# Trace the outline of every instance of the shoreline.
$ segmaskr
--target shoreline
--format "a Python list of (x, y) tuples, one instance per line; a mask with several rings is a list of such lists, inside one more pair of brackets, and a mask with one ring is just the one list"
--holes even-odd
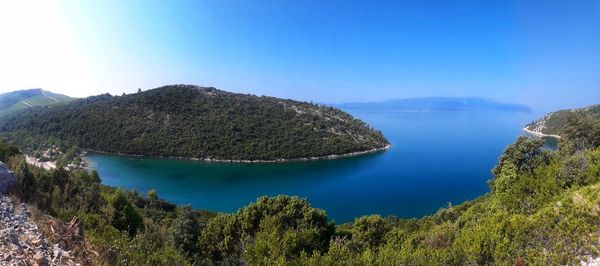
[(550, 134), (546, 134), (538, 132), (537, 132), (530, 130), (526, 127), (525, 126), (522, 130), (529, 134), (540, 137), (549, 137), (557, 139), (561, 139), (562, 138), (558, 135)]
[(27, 155), (25, 155), (26, 159), (26, 163), (37, 167), (40, 167), (47, 170), (51, 170), (56, 168), (56, 163), (53, 161), (49, 161), (43, 162), (39, 161), (35, 158), (31, 156)]
[[(322, 156), (310, 157), (287, 159), (263, 160), (239, 160), (223, 159), (201, 158), (189, 157), (167, 156), (154, 156), (150, 155), (130, 154), (99, 151), (91, 149), (83, 149), (84, 151), (108, 155), (115, 155), (133, 157), (147, 157), (156, 158), (173, 159), (180, 160), (199, 161), (211, 163), (211, 162), (218, 163), (245, 163), (249, 164), (260, 163), (274, 163), (297, 162), (309, 161), (326, 160), (330, 160), (349, 157), (353, 157), (363, 155), (376, 153), (383, 152), (391, 148), (392, 144), (387, 144), (385, 147), (379, 148), (342, 154), (334, 154)], [(85, 160), (85, 154), (83, 157)]]

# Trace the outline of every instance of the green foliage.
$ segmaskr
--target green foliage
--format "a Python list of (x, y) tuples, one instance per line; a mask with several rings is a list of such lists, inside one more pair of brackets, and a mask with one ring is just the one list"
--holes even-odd
[(312, 208), (306, 199), (301, 199), (296, 197), (282, 196), (278, 196), (273, 198), (261, 197), (255, 202), (237, 212), (236, 217), (240, 224), (242, 235), (247, 241), (252, 239), (257, 233), (262, 232), (271, 235), (281, 242), (279, 246), (273, 246), (279, 249), (283, 256), (287, 258), (297, 257), (302, 252), (311, 253), (316, 250), (321, 251), (326, 251), (327, 244), (334, 231), (334, 226), (327, 221), (327, 216), (323, 210)]
[(198, 246), (202, 256), (212, 263), (216, 264), (233, 265), (243, 264), (243, 249), (241, 240), (241, 236), (239, 224), (233, 215), (219, 214), (208, 221), (207, 225), (200, 233), (198, 240)]
[(514, 144), (509, 145), (501, 157), (498, 164), (493, 170), (495, 178), (491, 183), (491, 188), (500, 204), (506, 208), (512, 210), (527, 213), (533, 212), (541, 204), (547, 201), (549, 196), (556, 192), (558, 188), (555, 178), (551, 176), (556, 167), (551, 162), (552, 157), (548, 152), (541, 149), (544, 143), (540, 140), (523, 137), (519, 137)]
[(178, 208), (176, 217), (173, 221), (170, 232), (170, 238), (174, 246), (179, 249), (189, 254), (196, 252), (197, 248), (197, 238), (199, 230), (199, 225), (190, 206), (183, 206)]
[(193, 86), (178, 85), (160, 88), (123, 96), (101, 95), (75, 101), (63, 106), (52, 108), (40, 108), (4, 119), (0, 124), (5, 136), (32, 150), (53, 144), (63, 147), (78, 146), (87, 149), (116, 153), (212, 159), (265, 160), (303, 158), (363, 151), (386, 146), (388, 142), (381, 133), (370, 128), (363, 122), (338, 109), (301, 102), (268, 97), (229, 93), (212, 88), (201, 88)]
[(373, 215), (369, 216), (364, 216), (356, 219), (352, 225), (352, 240), (358, 244), (362, 244), (365, 246), (362, 248), (368, 248), (372, 249), (376, 248), (382, 244), (384, 236), (387, 230), (386, 231), (384, 220), (378, 215)]
[(23, 155), (19, 156), (11, 157), (9, 161), (9, 166), (13, 171), (16, 178), (15, 191), (16, 194), (20, 195), (23, 199), (28, 200), (32, 199), (35, 195), (36, 191), (36, 181), (27, 164)]
[(9, 143), (4, 140), (0, 140), (0, 162), (8, 163), (10, 157), (21, 154), (17, 146), (11, 143)]
[(565, 124), (560, 133), (565, 140), (560, 143), (562, 149), (571, 152), (581, 150), (589, 149), (600, 146), (600, 105), (598, 105), (596, 116), (584, 111), (571, 113), (567, 116)]
[(502, 174), (504, 170), (508, 171), (512, 171), (516, 174), (530, 174), (539, 165), (545, 163), (548, 159), (540, 148), (543, 146), (543, 141), (539, 139), (533, 139), (525, 137), (519, 137), (515, 143), (508, 146), (500, 157), (499, 162), (494, 168), (492, 172), (496, 178), (493, 182), (496, 182), (498, 177)]
[(127, 232), (130, 237), (133, 237), (142, 226), (143, 224), (142, 218), (133, 205), (126, 197), (123, 193), (119, 191), (111, 200), (111, 206), (113, 211), (113, 215), (111, 220), (112, 225), (118, 230)]

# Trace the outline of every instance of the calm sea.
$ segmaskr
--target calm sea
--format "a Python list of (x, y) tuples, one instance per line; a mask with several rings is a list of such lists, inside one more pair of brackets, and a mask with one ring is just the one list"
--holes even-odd
[(331, 219), (339, 223), (352, 221), (356, 217), (369, 214), (394, 215), (401, 217), (419, 217), (433, 213), (440, 208), (475, 198), (488, 192), (487, 181), (492, 178), (490, 171), (505, 147), (521, 134), (523, 125), (535, 119), (537, 115), (528, 113), (473, 111), (447, 112), (420, 112), (347, 110), (355, 116), (380, 129), (392, 144), (392, 148), (385, 152), (358, 157), (319, 161), (259, 164), (208, 163), (204, 162), (91, 154), (87, 157), (100, 175), (104, 184), (146, 192), (151, 189), (156, 189), (160, 197), (179, 204), (191, 204), (194, 208), (225, 212), (232, 212), (252, 202), (259, 196), (285, 194), (306, 197), (313, 206), (324, 209)]

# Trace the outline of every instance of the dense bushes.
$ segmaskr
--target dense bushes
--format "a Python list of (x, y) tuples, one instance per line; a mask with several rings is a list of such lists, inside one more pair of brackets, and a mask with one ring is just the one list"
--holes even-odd
[(127, 232), (130, 237), (134, 237), (138, 230), (142, 228), (142, 218), (131, 202), (126, 197), (123, 192), (118, 191), (115, 196), (111, 200), (112, 213), (111, 222), (112, 226), (118, 230), (122, 231)]
[(310, 207), (309, 203), (305, 200), (294, 197), (281, 196), (273, 198), (262, 197), (255, 202), (237, 212), (235, 217), (240, 226), (241, 236), (248, 260), (252, 264), (272, 264), (279, 261), (288, 261), (299, 257), (302, 253), (325, 252), (329, 241), (334, 231), (334, 226), (328, 222), (324, 211)]
[(13, 156), (20, 154), (19, 148), (15, 145), (10, 143), (8, 143), (4, 140), (0, 140), (0, 161), (3, 162), (8, 162), (8, 159)]
[(50, 108), (38, 108), (0, 121), (0, 130), (7, 137), (32, 150), (36, 150), (49, 145), (57, 145), (67, 148), (73, 146), (105, 152), (178, 157), (247, 160), (267, 160), (301, 158), (339, 154), (382, 148), (388, 143), (381, 133), (370, 128), (363, 122), (338, 109), (301, 102), (268, 97), (229, 93), (211, 88), (203, 88), (182, 85), (164, 87), (135, 94), (120, 96), (101, 95), (78, 100), (67, 105)]
[(197, 237), (200, 229), (199, 224), (192, 211), (191, 207), (187, 206), (183, 206), (177, 210), (177, 215), (173, 222), (171, 226), (170, 232), (170, 239), (176, 248), (183, 251), (187, 254), (192, 254), (197, 252)]

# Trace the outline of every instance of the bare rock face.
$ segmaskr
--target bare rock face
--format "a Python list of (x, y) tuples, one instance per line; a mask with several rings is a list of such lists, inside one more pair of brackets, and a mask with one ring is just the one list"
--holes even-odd
[(10, 190), (15, 184), (16, 182), (16, 178), (13, 174), (4, 163), (0, 162), (0, 194), (7, 194)]
[[(41, 233), (36, 225), (30, 217), (27, 204), (15, 204), (10, 197), (1, 195), (0, 196), (0, 265), (80, 265), (70, 253), (58, 244), (54, 244)], [(82, 223), (78, 220), (74, 220), (71, 227), (74, 232), (81, 233)]]

